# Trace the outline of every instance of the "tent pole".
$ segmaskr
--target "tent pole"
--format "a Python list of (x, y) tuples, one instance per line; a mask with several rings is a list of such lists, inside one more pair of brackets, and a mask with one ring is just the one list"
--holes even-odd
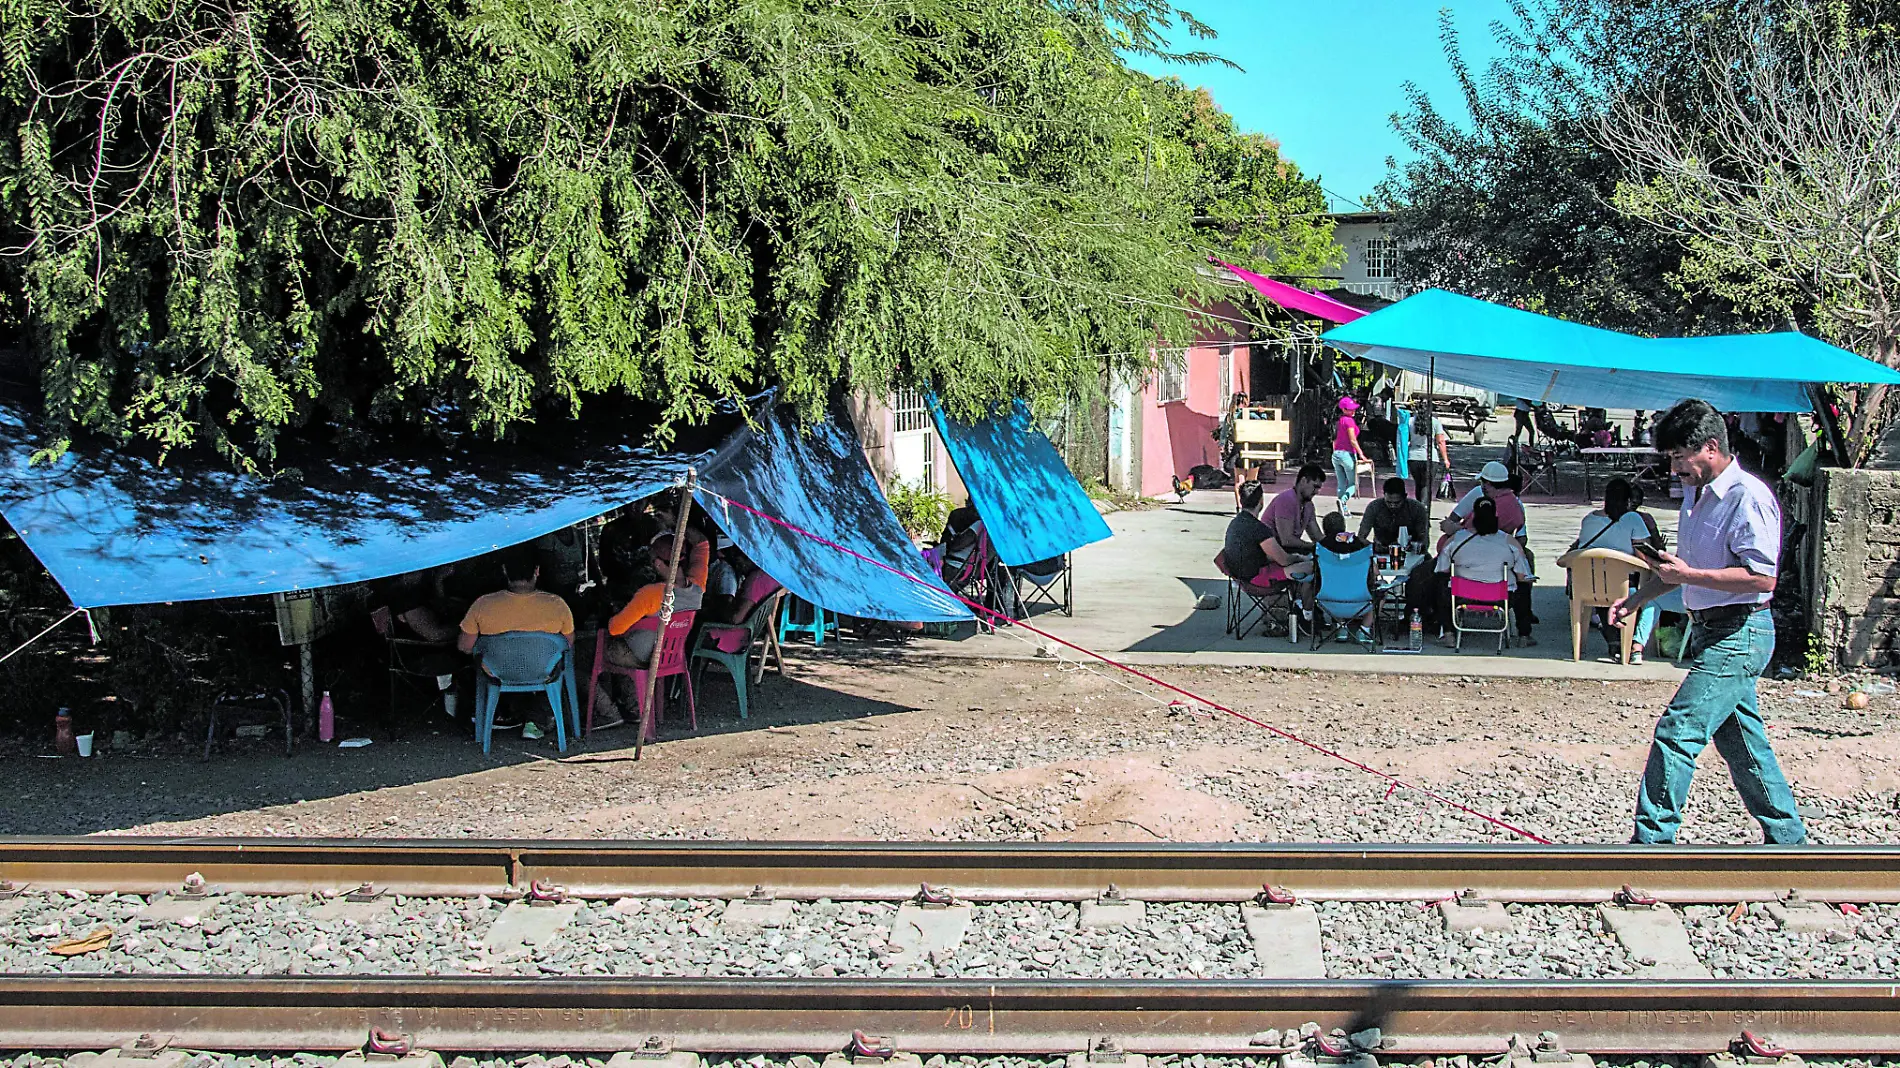
[(1433, 466), (1436, 443), (1435, 436), (1432, 432), (1435, 418), (1435, 407), (1431, 398), (1435, 393), (1435, 354), (1429, 357), (1426, 395), (1424, 432), (1426, 441), (1424, 476), (1423, 484), (1427, 490), (1425, 501), (1427, 516), (1427, 527), (1423, 538), (1430, 542), (1437, 483)]
[(688, 520), (693, 502), (693, 493), (696, 486), (696, 470), (689, 467), (685, 481), (680, 490), (669, 571), (669, 581), (664, 591), (655, 642), (649, 661), (644, 699), (638, 719), (634, 757), (637, 762), (642, 756), (644, 741), (652, 716), (659, 683), (658, 662), (667, 629), (672, 619)]

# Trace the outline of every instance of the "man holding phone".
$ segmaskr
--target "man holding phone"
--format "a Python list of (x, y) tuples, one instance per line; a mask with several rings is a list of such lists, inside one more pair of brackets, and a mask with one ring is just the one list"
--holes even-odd
[(1656, 421), (1654, 444), (1684, 483), (1676, 553), (1639, 547), (1654, 569), (1641, 588), (1611, 606), (1611, 626), (1639, 612), (1642, 606), (1678, 585), (1693, 623), (1688, 675), (1657, 724), (1636, 805), (1633, 845), (1674, 843), (1699, 753), (1712, 741), (1728, 765), (1738, 793), (1770, 844), (1804, 845), (1808, 839), (1793, 796), (1770, 745), (1757, 705), (1756, 681), (1773, 655), (1775, 635), (1768, 604), (1776, 587), (1781, 531), (1779, 504), (1772, 490), (1734, 461), (1722, 415), (1703, 400), (1682, 400)]

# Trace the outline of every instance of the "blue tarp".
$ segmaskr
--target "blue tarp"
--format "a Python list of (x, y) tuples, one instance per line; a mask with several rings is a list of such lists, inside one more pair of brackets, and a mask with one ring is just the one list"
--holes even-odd
[(1806, 386), (1819, 383), (1900, 383), (1900, 373), (1799, 332), (1681, 338), (1647, 338), (1581, 325), (1432, 288), (1323, 334), (1322, 340), (1356, 356), (1454, 382), (1537, 401), (1612, 408), (1660, 410), (1685, 397), (1698, 397), (1725, 411), (1796, 412), (1812, 409)]
[[(876, 619), (911, 621), (949, 621), (973, 618), (930, 567), (891, 510), (844, 412), (836, 409), (829, 420), (801, 428), (788, 415), (766, 420), (727, 460), (701, 478), (710, 493), (700, 492), (699, 502), (754, 561), (796, 595), (837, 612)], [(738, 508), (721, 507), (720, 496), (743, 503), (923, 581), (923, 586), (833, 549)]]
[(992, 416), (973, 425), (952, 421), (933, 400), (932, 413), (947, 448), (1002, 563), (1014, 567), (1048, 559), (1111, 536), (1108, 526), (1048, 438), (1033, 426), (1026, 408), (1018, 402), (1007, 415)]
[[(329, 457), (300, 465), (301, 477), (260, 480), (190, 458), (162, 467), (144, 458), (90, 445), (76, 446), (56, 462), (34, 465), (29, 458), (44, 442), (19, 410), (0, 403), (0, 511), (78, 607), (95, 607), (261, 595), (372, 580), (476, 556), (588, 520), (673, 485), (690, 464), (717, 489), (895, 566), (925, 569), (876, 485), (861, 452), (835, 447), (851, 434), (832, 422), (800, 442), (791, 412), (762, 410), (757, 433), (739, 426), (713, 450), (665, 455), (607, 441), (578, 444), (567, 452), (494, 447), (354, 463)], [(727, 529), (747, 554), (800, 595), (836, 610), (888, 619), (967, 618), (968, 612), (945, 615), (946, 591), (924, 589), (887, 574), (866, 576), (862, 565), (773, 526), (733, 522)], [(837, 510), (821, 523), (810, 514), (817, 507)]]

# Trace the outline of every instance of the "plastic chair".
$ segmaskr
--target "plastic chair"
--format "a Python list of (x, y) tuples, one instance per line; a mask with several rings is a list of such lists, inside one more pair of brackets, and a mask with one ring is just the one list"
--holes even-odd
[(486, 755), (491, 749), (493, 725), (501, 694), (513, 692), (545, 692), (554, 713), (558, 751), (566, 752), (569, 716), (577, 733), (580, 726), (575, 691), (571, 643), (561, 634), (520, 631), (485, 636), (476, 641), (477, 683), (475, 730)]
[(1032, 607), (1043, 603), (1069, 616), (1073, 617), (1072, 572), (1069, 554), (1064, 553), (1058, 556), (1017, 567), (1002, 568), (1020, 617), (1027, 617)]
[[(783, 675), (783, 660), (771, 622), (778, 614), (780, 601), (787, 595), (781, 587), (766, 602), (755, 605), (745, 624), (710, 623), (701, 628), (697, 642), (690, 655), (698, 687), (703, 685), (703, 676), (708, 665), (716, 663), (725, 668), (734, 681), (740, 720), (748, 719), (749, 684), (760, 682), (768, 662), (777, 654), (777, 672)], [(721, 649), (719, 643), (736, 644), (733, 637), (744, 641), (737, 650)], [(759, 648), (759, 660), (755, 670), (749, 664), (754, 647)]]
[[(1284, 608), (1288, 620), (1287, 629), (1289, 643), (1298, 643), (1299, 614), (1293, 610), (1294, 584), (1286, 582), (1271, 582), (1265, 585), (1240, 580), (1231, 573), (1223, 548), (1214, 559), (1213, 564), (1228, 580), (1226, 633), (1233, 634), (1237, 641), (1244, 640), (1254, 620), (1259, 620), (1265, 632), (1268, 618), (1276, 611)], [(1242, 606), (1243, 597), (1248, 604)]]
[(637, 711), (644, 718), (649, 669), (656, 668), (661, 682), (655, 689), (656, 697), (653, 717), (647, 722), (647, 739), (652, 739), (663, 716), (665, 701), (665, 678), (684, 675), (691, 729), (697, 730), (695, 697), (691, 678), (687, 670), (687, 644), (696, 616), (696, 611), (676, 611), (657, 642), (648, 667), (625, 667), (609, 662), (606, 655), (609, 636), (605, 627), (598, 629), (594, 662), (590, 675), (586, 717), (586, 732), (591, 733), (592, 713), (600, 675), (604, 672), (630, 677), (636, 689)]
[[(1464, 633), (1496, 634), (1498, 643), (1497, 652), (1501, 655), (1504, 651), (1510, 627), (1509, 586), (1508, 581), (1482, 582), (1460, 576), (1454, 563), (1450, 581), (1451, 617), (1455, 633), (1454, 649), (1461, 652)], [(1497, 628), (1466, 625), (1465, 612), (1475, 612), (1485, 616), (1495, 615), (1498, 620)]]
[[(1556, 562), (1570, 572), (1570, 613), (1574, 661), (1580, 661), (1584, 634), (1593, 611), (1598, 608), (1606, 608), (1630, 594), (1633, 578), (1650, 572), (1648, 564), (1639, 558), (1613, 549), (1595, 547), (1567, 553)], [(1629, 664), (1637, 616), (1633, 614), (1620, 624), (1622, 663)]]
[(802, 633), (811, 634), (814, 647), (822, 647), (828, 634), (835, 637), (838, 630), (838, 619), (828, 610), (794, 596), (783, 600), (778, 626), (778, 640), (782, 643), (793, 634)]
[(1312, 649), (1318, 649), (1323, 642), (1356, 619), (1377, 608), (1380, 596), (1367, 589), (1367, 576), (1372, 564), (1374, 548), (1369, 545), (1345, 556), (1323, 549), (1316, 553), (1319, 586), (1316, 591), (1316, 611)]

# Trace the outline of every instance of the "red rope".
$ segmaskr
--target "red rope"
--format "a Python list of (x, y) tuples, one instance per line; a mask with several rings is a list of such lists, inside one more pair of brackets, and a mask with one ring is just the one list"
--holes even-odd
[[(1166, 691), (1176, 693), (1390, 783), (1387, 795), (1399, 788), (1413, 790), (1439, 803), (1472, 816), (1539, 844), (1552, 845), (1550, 840), (1424, 787), (1413, 784), (1286, 730), (1252, 717), (1087, 648), (1083, 647), (957, 594), (953, 590), (950, 595), (974, 611), (1011, 624), (1127, 673)], [(879, 561), (743, 503), (709, 491), (702, 486), (699, 491), (827, 547), (927, 588), (938, 589), (925, 580)]]

